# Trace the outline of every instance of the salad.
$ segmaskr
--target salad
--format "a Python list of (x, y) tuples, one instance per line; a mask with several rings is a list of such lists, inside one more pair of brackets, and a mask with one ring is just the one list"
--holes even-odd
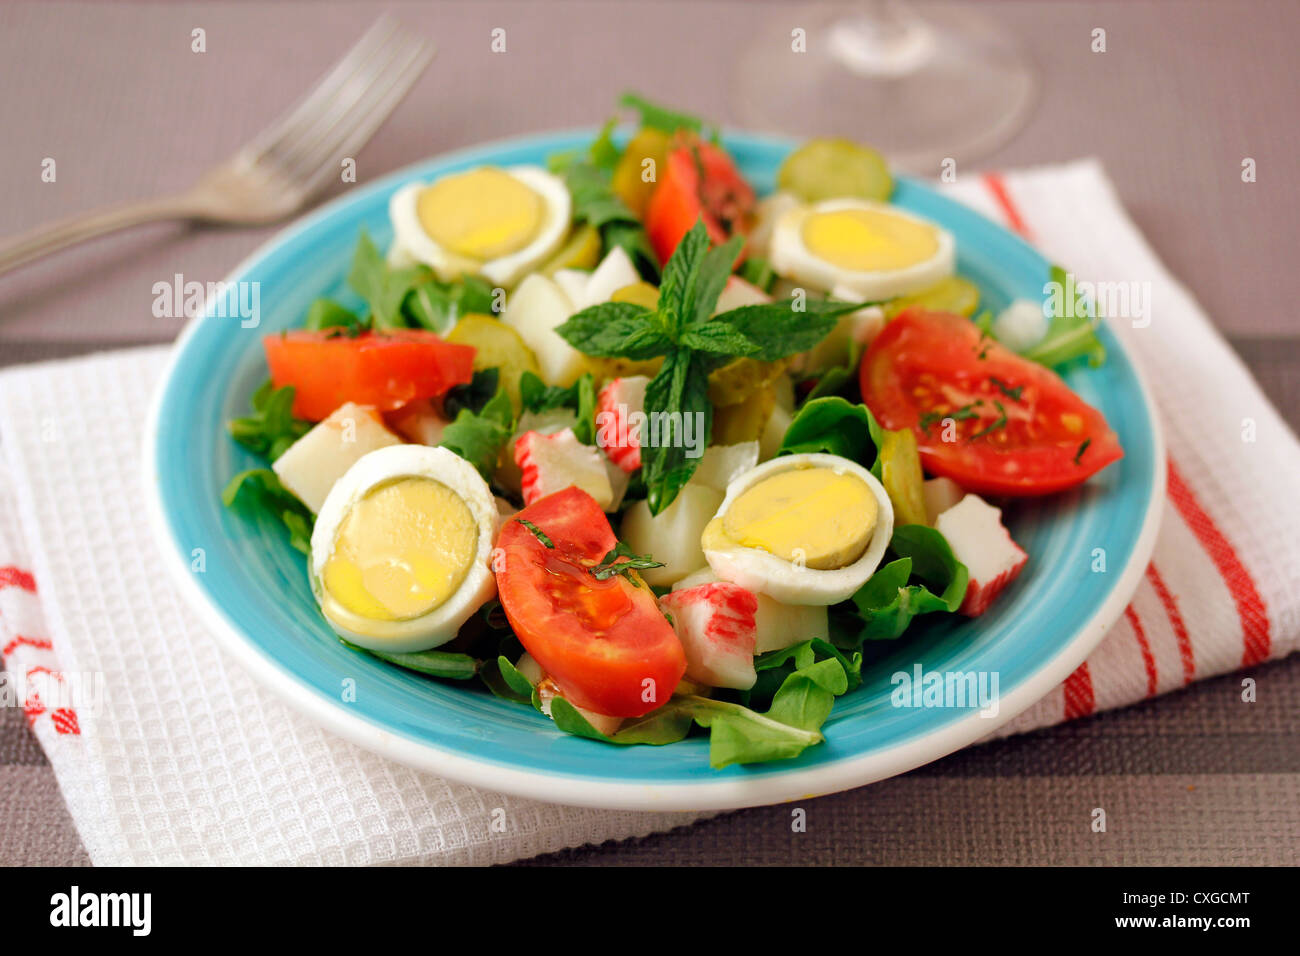
[(619, 103), (638, 118), (628, 137), (611, 120), (588, 147), (535, 166), (469, 168), (397, 190), (389, 203), (394, 240), (382, 250), (363, 232), (349, 270), (350, 301), (316, 300), (299, 328), (263, 338), (269, 377), (229, 434), (268, 463), (232, 477), (222, 497), (228, 507), (274, 513), (306, 560), (306, 573), (326, 623), (356, 653), (540, 710), (562, 731), (613, 745), (665, 745), (707, 733), (712, 766), (789, 759), (818, 744), (836, 699), (860, 685), (864, 654), (947, 615), (983, 615), (1028, 562), (1001, 519), (1007, 501), (1072, 489), (1123, 455), (1114, 431), (1053, 370), (1068, 363), (1105, 361), (1089, 302), (1048, 318), (1041, 302), (1016, 302), (996, 315), (981, 309), (980, 289), (957, 273), (954, 237), (940, 226), (890, 203), (894, 181), (879, 153), (843, 139), (814, 139), (788, 154), (772, 195), (758, 197), (714, 130), (695, 118), (626, 94)]

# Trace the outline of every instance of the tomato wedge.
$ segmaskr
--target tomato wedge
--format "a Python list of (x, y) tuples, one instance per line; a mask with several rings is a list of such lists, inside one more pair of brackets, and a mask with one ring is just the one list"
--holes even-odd
[[(571, 704), (609, 716), (638, 717), (667, 702), (686, 671), (685, 654), (672, 626), (658, 608), (654, 594), (639, 578), (635, 584), (619, 573), (599, 581), (589, 570), (616, 546), (616, 538), (602, 509), (589, 494), (573, 486), (535, 501), (505, 523), (498, 539), (497, 582), (501, 604), (518, 638)], [(550, 547), (522, 522), (530, 522), (550, 543)]]
[(863, 399), (884, 429), (910, 428), (915, 432), (924, 469), (931, 474), (950, 477), (969, 491), (1008, 496), (1042, 496), (1076, 486), (1123, 455), (1120, 443), (1100, 412), (1083, 402), (1053, 371), (1023, 358), (985, 336), (967, 318), (913, 308), (891, 320), (869, 346), (859, 370)]
[(382, 411), (392, 411), (414, 400), (439, 396), (455, 385), (471, 382), (474, 348), (448, 343), (431, 332), (413, 329), (363, 333), (353, 338), (336, 330), (313, 331), (299, 330), (265, 336), (263, 343), (274, 387), (295, 386), (294, 415), (312, 421), (321, 421), (347, 401), (373, 406)]
[(756, 199), (754, 190), (741, 175), (730, 156), (718, 147), (702, 141), (692, 134), (679, 133), (674, 146), (667, 154), (659, 184), (652, 194), (646, 209), (645, 224), (648, 237), (661, 262), (666, 263), (683, 236), (702, 218), (713, 244), (721, 244), (733, 235), (747, 233), (752, 229)]

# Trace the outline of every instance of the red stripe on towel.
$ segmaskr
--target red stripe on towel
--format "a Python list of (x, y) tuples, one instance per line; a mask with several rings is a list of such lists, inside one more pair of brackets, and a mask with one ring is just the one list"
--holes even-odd
[(1243, 636), (1242, 666), (1251, 666), (1267, 660), (1271, 645), (1270, 623), (1265, 605), (1253, 578), (1226, 537), (1201, 505), (1171, 458), (1168, 463), (1168, 493), (1175, 506), (1215, 565), (1233, 597), (1241, 624)]
[(1182, 664), (1184, 684), (1191, 683), (1195, 676), (1196, 667), (1194, 651), (1187, 628), (1176, 599), (1166, 585), (1156, 565), (1153, 561), (1147, 568), (1147, 576), (1165, 609), (1176, 638)]

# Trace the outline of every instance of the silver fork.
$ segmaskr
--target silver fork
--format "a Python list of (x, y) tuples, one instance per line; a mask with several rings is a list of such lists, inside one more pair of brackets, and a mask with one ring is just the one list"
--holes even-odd
[(278, 221), (303, 208), (331, 176), (340, 175), (341, 161), (361, 148), (400, 102), (435, 55), (431, 43), (406, 32), (392, 19), (384, 15), (297, 105), (222, 164), (206, 172), (190, 189), (176, 195), (123, 203), (49, 224), (0, 244), (0, 273), (65, 247), (119, 229), (153, 221), (178, 219), (227, 224), (263, 224)]

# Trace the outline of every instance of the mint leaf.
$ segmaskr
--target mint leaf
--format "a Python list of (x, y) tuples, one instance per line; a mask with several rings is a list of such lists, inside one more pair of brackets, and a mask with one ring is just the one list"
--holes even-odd
[(644, 443), (641, 449), (642, 475), (647, 491), (647, 502), (652, 514), (659, 514), (671, 504), (698, 466), (701, 457), (688, 457), (686, 429), (691, 428), (698, 451), (707, 445), (712, 423), (712, 406), (708, 398), (708, 374), (702, 359), (686, 349), (679, 349), (669, 354), (646, 390), (645, 407), (648, 422), (660, 422), (656, 444)]
[(659, 312), (663, 325), (669, 336), (675, 340), (685, 324), (694, 321), (699, 275), (709, 248), (709, 236), (701, 218), (682, 238), (665, 267), (659, 293)]
[(793, 299), (786, 301), (743, 306), (718, 315), (705, 325), (691, 329), (688, 333), (706, 329), (708, 325), (719, 324), (730, 327), (749, 343), (749, 352), (739, 353), (763, 361), (774, 361), (813, 348), (836, 327), (839, 316), (858, 310), (862, 305), (828, 300), (808, 300), (803, 303), (804, 311), (795, 311)]
[(731, 275), (732, 268), (744, 242), (743, 236), (735, 236), (723, 244), (704, 253), (694, 291), (694, 302), (691, 314), (684, 316), (690, 326), (709, 321), (716, 307), (717, 301)]
[(655, 311), (632, 303), (609, 302), (589, 307), (578, 312), (556, 327), (555, 331), (571, 345), (585, 354), (600, 357), (624, 357), (636, 360), (643, 360), (664, 355), (674, 346), (658, 324)]

